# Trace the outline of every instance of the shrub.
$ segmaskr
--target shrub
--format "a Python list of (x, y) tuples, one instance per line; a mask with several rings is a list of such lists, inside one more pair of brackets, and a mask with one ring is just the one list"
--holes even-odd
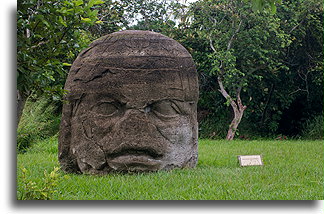
[(323, 124), (323, 114), (320, 114), (306, 121), (305, 125), (304, 125), (302, 134), (303, 138), (310, 139), (323, 139), (323, 131), (324, 133)]
[(228, 130), (228, 126), (230, 123), (226, 117), (226, 116), (222, 115), (210, 114), (212, 115), (208, 115), (204, 120), (199, 123), (199, 138), (214, 139), (221, 139), (225, 138), (226, 135)]
[(56, 108), (54, 104), (50, 103), (46, 98), (41, 98), (35, 101), (33, 98), (29, 98), (26, 103), (25, 108), (18, 127), (17, 132), (17, 148), (18, 152), (25, 152), (35, 141), (49, 137), (54, 135), (59, 131), (60, 116), (54, 113)]
[(26, 168), (22, 168), (22, 174), (21, 179), (23, 187), (20, 195), (19, 200), (51, 200), (53, 196), (53, 194), (57, 192), (56, 187), (60, 178), (60, 174), (58, 172), (59, 168), (55, 166), (53, 171), (49, 173), (47, 173), (46, 169), (44, 172), (43, 184), (38, 184), (27, 177), (28, 172)]

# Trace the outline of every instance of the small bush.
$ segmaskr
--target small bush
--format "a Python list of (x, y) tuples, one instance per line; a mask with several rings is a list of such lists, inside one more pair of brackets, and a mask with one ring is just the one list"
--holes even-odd
[(199, 127), (199, 138), (212, 139), (224, 139), (226, 136), (230, 122), (228, 122), (227, 118), (218, 116), (211, 115), (207, 117), (202, 121), (200, 122)]
[(31, 98), (27, 100), (24, 111), (19, 124), (17, 131), (17, 148), (18, 152), (25, 152), (35, 141), (49, 137), (54, 135), (59, 131), (60, 116), (54, 113), (55, 111), (55, 106), (49, 102), (46, 98), (41, 98), (35, 101)]
[(321, 114), (316, 116), (311, 119), (307, 120), (304, 126), (302, 134), (303, 138), (310, 139), (323, 139), (323, 135), (324, 131), (323, 126), (323, 114)]
[(53, 194), (57, 192), (56, 187), (60, 178), (60, 174), (58, 172), (59, 168), (55, 167), (53, 171), (49, 173), (47, 173), (46, 169), (44, 172), (43, 184), (38, 184), (27, 177), (28, 172), (26, 168), (22, 168), (22, 173), (21, 180), (23, 187), (20, 195), (19, 200), (51, 200), (53, 196)]

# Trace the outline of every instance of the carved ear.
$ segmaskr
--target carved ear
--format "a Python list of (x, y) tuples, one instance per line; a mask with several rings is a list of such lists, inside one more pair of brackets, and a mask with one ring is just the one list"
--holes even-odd
[(80, 172), (80, 170), (77, 164), (76, 158), (73, 154), (71, 150), (71, 121), (73, 109), (73, 104), (69, 102), (70, 103), (66, 103), (63, 105), (62, 114), (62, 119), (60, 125), (59, 137), (58, 142), (58, 159), (61, 165), (62, 170), (63, 170), (70, 173), (76, 173)]

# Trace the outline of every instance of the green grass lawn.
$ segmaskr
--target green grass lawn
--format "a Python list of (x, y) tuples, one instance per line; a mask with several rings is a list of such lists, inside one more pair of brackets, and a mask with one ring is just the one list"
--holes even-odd
[[(115, 174), (103, 176), (78, 175), (70, 174), (66, 177), (62, 171), (56, 191), (52, 199), (57, 200), (323, 200), (323, 141), (266, 141), (235, 141), (231, 142), (220, 140), (199, 140), (199, 161), (197, 167), (193, 169), (179, 169), (168, 172), (147, 173), (143, 174)], [(59, 166), (57, 158), (57, 138), (52, 138), (37, 143), (26, 153), (18, 155), (17, 198), (21, 197), (23, 191), (21, 173), (21, 168), (25, 167), (28, 171), (28, 178), (36, 183), (41, 184), (44, 174), (44, 169), (48, 172)], [(264, 166), (239, 167), (237, 155), (249, 155), (251, 154), (262, 154)]]

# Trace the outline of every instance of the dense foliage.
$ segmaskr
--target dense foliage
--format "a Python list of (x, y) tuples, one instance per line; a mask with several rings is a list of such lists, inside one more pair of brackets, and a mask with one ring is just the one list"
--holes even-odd
[[(86, 1), (80, 0), (69, 1), (59, 0), (52, 1), (32, 0), (26, 0), (22, 1), (18, 1), (17, 20), (17, 92), (18, 98), (17, 102), (18, 108), (18, 122), (19, 120), (25, 103), (28, 97), (32, 94), (46, 94), (55, 100), (60, 100), (64, 92), (63, 87), (69, 67), (79, 52), (87, 46), (91, 40), (95, 38), (90, 32), (92, 32), (90, 27), (95, 25), (102, 24), (113, 31), (120, 30), (116, 23), (107, 23), (104, 17), (99, 16), (99, 10), (95, 9), (104, 2), (100, 0), (90, 0)], [(111, 16), (115, 21), (115, 16)], [(108, 10), (106, 6), (104, 10)]]
[(49, 1), (27, 0), (25, 1), (18, 1), (17, 22), (17, 72), (17, 89), (22, 93), (28, 95), (32, 92), (49, 92), (55, 90), (61, 89), (67, 70), (63, 67), (68, 65), (72, 62), (78, 52), (86, 46), (82, 33), (86, 26), (93, 24), (97, 21), (97, 11), (91, 8), (96, 4), (102, 3), (99, 1), (90, 1), (85, 4), (82, 0), (76, 1)]
[[(80, 51), (96, 38), (106, 34), (123, 29), (132, 29), (149, 30), (162, 33), (178, 41), (190, 51), (196, 64), (200, 79), (200, 96), (198, 114), (201, 137), (224, 138), (233, 117), (233, 109), (229, 107), (232, 101), (236, 102), (240, 101), (246, 107), (243, 117), (236, 133), (240, 138), (247, 139), (255, 137), (276, 137), (280, 135), (291, 137), (305, 136), (311, 138), (323, 138), (323, 4), (321, 0), (278, 0), (218, 0), (199, 0), (189, 5), (183, 5), (179, 1), (153, 0), (128, 0), (118, 1), (110, 0), (100, 1), (96, 0), (54, 1), (27, 0), (18, 2), (17, 21), (17, 60), (18, 64), (17, 89), (26, 98), (31, 94), (48, 95), (52, 99), (58, 100), (58, 106), (63, 93), (62, 88), (70, 65)], [(219, 91), (221, 79), (224, 88), (231, 97), (225, 99)]]
[(323, 14), (323, 7), (320, 1), (305, 0), (297, 1), (286, 1), (277, 8), (277, 13), (273, 16), (270, 11), (253, 12), (248, 4), (238, 1), (199, 1), (191, 7), (190, 22), (184, 26), (183, 44), (191, 48), (201, 78), (200, 115), (208, 115), (202, 120), (200, 133), (202, 137), (225, 137), (227, 128), (223, 124), (229, 124), (232, 117), (232, 110), (222, 103), (229, 104), (228, 100), (224, 100), (219, 92), (219, 85), (216, 78), (221, 76), (225, 87), (234, 98), (238, 90), (242, 88), (241, 98), (243, 103), (247, 106), (244, 117), (237, 133), (242, 139), (251, 136), (260, 136), (269, 137), (279, 135), (300, 136), (306, 120), (318, 116), (323, 117), (323, 60), (323, 30), (322, 26)]

